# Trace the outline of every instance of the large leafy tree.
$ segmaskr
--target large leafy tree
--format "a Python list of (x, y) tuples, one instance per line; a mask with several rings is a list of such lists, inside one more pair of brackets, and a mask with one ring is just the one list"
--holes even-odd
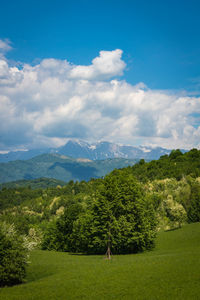
[(117, 253), (133, 253), (147, 249), (150, 249), (154, 244), (156, 221), (154, 210), (152, 205), (148, 199), (146, 198), (141, 186), (134, 177), (127, 172), (120, 170), (116, 170), (107, 176), (99, 187), (93, 204), (91, 208), (87, 213), (80, 215), (78, 219), (74, 222), (72, 237), (74, 248), (73, 250), (78, 252), (95, 253), (107, 253), (109, 259), (110, 256), (110, 252)]

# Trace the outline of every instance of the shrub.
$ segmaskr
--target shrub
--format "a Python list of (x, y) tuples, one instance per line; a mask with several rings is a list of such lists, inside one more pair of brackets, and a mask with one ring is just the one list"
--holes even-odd
[(158, 209), (160, 228), (164, 228), (166, 230), (174, 229), (182, 227), (182, 226), (187, 220), (187, 214), (183, 206), (179, 203), (174, 200), (172, 195), (168, 195), (166, 200), (165, 198)]
[(23, 282), (26, 274), (26, 269), (28, 254), (28, 252), (24, 244), (23, 237), (17, 234), (15, 230), (13, 225), (7, 225), (5, 222), (0, 225), (0, 286), (8, 286), (16, 284)]

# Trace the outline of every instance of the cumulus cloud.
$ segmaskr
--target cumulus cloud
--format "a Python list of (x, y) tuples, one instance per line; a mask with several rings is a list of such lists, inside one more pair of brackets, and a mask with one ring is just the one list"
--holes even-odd
[(103, 79), (110, 78), (114, 76), (119, 76), (123, 74), (123, 71), (126, 66), (124, 62), (121, 58), (122, 54), (122, 50), (118, 49), (117, 49), (113, 51), (100, 51), (99, 57), (97, 57), (93, 60), (91, 65), (87, 66), (76, 66), (71, 70), (70, 74), (70, 78), (79, 79), (88, 79), (86, 80)]
[(182, 96), (176, 93), (172, 94), (165, 91), (150, 90), (142, 83), (135, 85), (128, 84), (126, 81), (115, 78), (122, 75), (125, 69), (126, 65), (122, 58), (122, 51), (118, 49), (113, 51), (101, 51), (98, 57), (94, 58), (90, 66), (73, 65), (66, 60), (45, 59), (35, 66), (25, 64), (22, 68), (10, 67), (8, 61), (0, 56), (0, 116), (1, 120), (0, 133), (0, 150), (49, 146), (59, 146), (65, 143), (68, 138), (81, 138), (89, 141), (104, 140), (127, 144), (159, 145), (168, 148), (183, 148), (200, 147), (200, 98), (196, 97)]

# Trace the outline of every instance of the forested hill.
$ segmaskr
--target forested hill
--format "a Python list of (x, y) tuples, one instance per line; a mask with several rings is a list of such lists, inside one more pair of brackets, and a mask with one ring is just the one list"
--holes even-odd
[(67, 182), (71, 180), (78, 181), (84, 180), (88, 181), (92, 178), (98, 178), (104, 176), (111, 171), (116, 168), (120, 168), (132, 165), (139, 160), (131, 159), (119, 158), (103, 160), (96, 161), (92, 161), (87, 159), (76, 159), (62, 155), (56, 154), (42, 154), (26, 161), (18, 160), (5, 163), (0, 163), (0, 183), (4, 183), (12, 181), (25, 180), (31, 180), (43, 177), (50, 178), (54, 178), (62, 181)]
[(161, 156), (160, 159), (149, 162), (145, 162), (143, 159), (133, 166), (127, 169), (138, 179), (143, 182), (150, 180), (170, 178), (174, 178), (180, 180), (184, 176), (189, 175), (194, 178), (200, 177), (200, 150), (193, 149), (183, 154), (180, 150), (174, 150), (168, 155)]

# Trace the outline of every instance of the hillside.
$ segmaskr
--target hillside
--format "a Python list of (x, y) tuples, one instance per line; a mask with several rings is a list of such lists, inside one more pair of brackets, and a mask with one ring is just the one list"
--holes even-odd
[(161, 156), (160, 159), (151, 161), (147, 163), (143, 160), (141, 160), (136, 164), (130, 168), (130, 172), (140, 180), (144, 182), (150, 180), (170, 178), (175, 178), (178, 180), (187, 175), (189, 175), (194, 178), (200, 177), (200, 150), (193, 149), (183, 154), (180, 150), (174, 150), (168, 155)]
[(27, 280), (26, 285), (20, 285), (9, 288), (4, 288), (0, 290), (0, 298), (7, 300), (13, 300), (24, 299), (28, 300), (80, 299), (115, 299), (115, 300), (128, 299), (199, 299), (200, 291), (199, 279), (200, 267), (199, 252), (200, 254), (200, 223), (185, 226), (179, 230), (164, 232), (160, 232), (156, 241), (156, 247), (154, 251), (131, 255), (114, 255), (112, 261), (107, 261), (101, 256), (72, 255), (67, 253), (43, 251), (36, 251), (32, 252), (28, 269)]
[[(121, 288), (125, 291), (123, 295), (131, 298), (144, 299), (145, 288), (139, 289), (143, 282), (143, 277), (147, 283), (146, 294), (153, 299), (159, 295), (158, 299), (162, 299), (165, 294), (171, 299), (184, 296), (195, 297), (198, 293), (198, 282), (195, 271), (200, 267), (197, 262), (199, 251), (199, 229), (200, 215), (200, 192), (199, 159), (200, 151), (194, 149), (183, 155), (179, 150), (172, 151), (169, 156), (162, 157), (157, 161), (146, 163), (143, 159), (136, 165), (114, 170), (103, 178), (86, 181), (70, 181), (64, 185), (42, 189), (42, 185), (48, 182), (47, 178), (32, 181), (38, 188), (33, 190), (28, 184), (24, 187), (17, 186), (0, 190), (0, 205), (1, 245), (7, 247), (7, 241), (11, 242), (11, 233), (15, 231), (14, 247), (18, 237), (22, 240), (18, 245), (26, 245), (30, 251), (34, 249), (51, 250), (65, 253), (35, 252), (31, 254), (34, 260), (34, 253), (38, 253), (35, 268), (39, 277), (32, 275), (34, 271), (29, 269), (27, 276), (28, 282), (34, 278), (41, 279), (37, 264), (41, 265), (40, 257), (47, 262), (46, 269), (48, 276), (45, 286), (49, 285), (48, 280), (54, 273), (53, 269), (57, 268), (55, 280), (63, 286), (62, 280), (67, 277), (68, 284), (64, 290), (60, 288), (58, 298), (62, 298), (70, 284), (71, 261), (74, 269), (73, 278), (77, 278), (81, 273), (85, 279), (90, 273), (86, 266), (91, 265), (90, 257), (95, 259), (95, 267), (100, 262), (97, 254), (105, 255), (110, 260), (110, 250), (115, 258), (109, 266), (113, 266), (117, 276), (112, 277), (113, 290), (120, 285), (120, 291), (115, 293), (115, 299), (121, 299)], [(47, 166), (51, 163), (62, 164), (63, 160), (69, 164), (72, 159), (55, 155), (42, 155), (31, 160), (36, 169), (41, 162)], [(98, 274), (98, 289), (91, 291), (93, 298), (106, 298), (108, 294), (107, 290), (102, 294), (99, 290), (104, 286), (105, 266), (99, 265)], [(88, 299), (88, 287), (85, 292), (80, 289), (76, 290), (72, 284), (72, 295), (69, 289), (68, 297), (75, 299), (80, 296)], [(7, 265), (14, 266), (14, 259), (13, 264), (9, 261), (4, 267), (4, 285), (7, 284)], [(51, 290), (49, 286), (43, 296), (51, 299)], [(6, 287), (2, 295), (12, 299)], [(78, 159), (76, 162), (90, 164), (88, 160)], [(65, 265), (65, 268), (58, 272), (58, 265)], [(138, 286), (132, 285), (133, 274)], [(23, 296), (25, 289), (21, 285), (19, 289)], [(163, 281), (158, 291), (158, 284), (163, 277)], [(132, 254), (127, 256), (117, 256), (117, 254)], [(186, 227), (186, 223), (197, 223)], [(97, 278), (93, 275), (88, 279), (90, 283), (92, 278)], [(50, 179), (49, 184), (58, 182)], [(62, 264), (58, 263), (61, 255)], [(86, 265), (82, 264), (87, 257)], [(58, 262), (52, 265), (51, 260)], [(83, 254), (93, 254), (92, 257)], [(33, 299), (34, 291), (30, 293)], [(46, 271), (41, 269), (42, 275)], [(138, 252), (140, 255), (131, 255)], [(24, 297), (28, 299), (25, 291)], [(56, 298), (54, 292), (52, 299)], [(14, 277), (11, 273), (10, 280)], [(117, 259), (117, 265), (113, 265)], [(40, 300), (43, 297), (40, 292)], [(129, 285), (123, 284), (128, 281)], [(71, 254), (82, 254), (77, 256)]]
[(21, 180), (30, 180), (39, 178), (43, 177), (50, 178), (54, 178), (66, 182), (71, 180), (78, 181), (84, 180), (88, 181), (92, 178), (98, 178), (103, 176), (111, 171), (116, 168), (120, 168), (132, 165), (136, 162), (136, 160), (132, 160), (120, 158), (97, 161), (91, 161), (87, 159), (74, 159), (63, 155), (55, 154), (42, 154), (28, 160), (21, 160), (13, 161), (5, 163), (0, 163), (0, 183)]

